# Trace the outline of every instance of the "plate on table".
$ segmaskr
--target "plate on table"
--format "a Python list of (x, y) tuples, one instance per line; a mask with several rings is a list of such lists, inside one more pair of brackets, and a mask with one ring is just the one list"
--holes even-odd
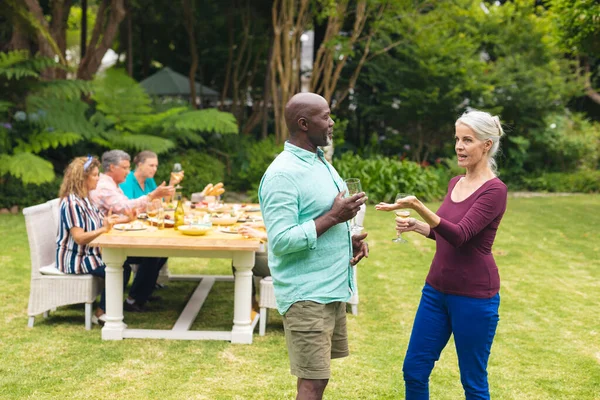
[[(170, 219), (164, 219), (164, 223), (165, 227), (173, 227), (174, 225), (174, 221)], [(147, 221), (156, 226), (159, 222), (158, 218), (148, 218), (148, 220)]]
[(192, 225), (183, 225), (178, 227), (178, 231), (185, 235), (198, 236), (204, 235), (210, 231), (211, 227), (210, 226)]
[(214, 226), (215, 225), (219, 225), (224, 226), (229, 225), (233, 225), (238, 221), (238, 217), (236, 216), (223, 216), (219, 217), (212, 217), (211, 220)]
[(228, 227), (224, 227), (218, 228), (218, 231), (223, 233), (234, 234), (239, 234), (239, 229), (238, 227), (230, 226), (226, 226)]
[(247, 206), (242, 208), (242, 210), (245, 212), (258, 212), (260, 211), (260, 207), (254, 206)]
[(148, 228), (145, 224), (137, 222), (136, 222), (131, 223), (115, 224), (113, 227), (114, 229), (124, 231), (136, 231), (145, 230)]
[(264, 220), (261, 218), (263, 217), (244, 214), (245, 215), (240, 216), (238, 220), (238, 222), (242, 223), (249, 222), (255, 222)]

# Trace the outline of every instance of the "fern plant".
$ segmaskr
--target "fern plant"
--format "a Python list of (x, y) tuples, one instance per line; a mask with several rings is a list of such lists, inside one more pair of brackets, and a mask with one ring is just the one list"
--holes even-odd
[(238, 133), (238, 127), (235, 118), (232, 114), (213, 109), (199, 110), (192, 110), (187, 107), (175, 107), (159, 113), (154, 112), (151, 99), (141, 86), (121, 70), (111, 69), (95, 80), (92, 99), (95, 100), (97, 112), (93, 120), (102, 122), (105, 129), (100, 135), (105, 144), (130, 150), (138, 150), (149, 149), (159, 154), (164, 153), (178, 145), (187, 146), (191, 144), (196, 145), (204, 143), (203, 133), (216, 133), (221, 135)]
[(90, 86), (87, 82), (67, 80), (57, 80), (46, 82), (41, 80), (41, 71), (49, 67), (61, 67), (51, 58), (37, 56), (32, 58), (25, 51), (14, 51), (0, 54), (0, 85), (3, 89), (0, 93), (0, 177), (9, 174), (25, 183), (39, 184), (52, 181), (55, 175), (52, 163), (39, 156), (42, 151), (69, 146), (81, 141), (89, 132), (84, 115), (88, 106), (79, 99), (82, 93), (88, 93)]
[[(52, 164), (39, 155), (44, 151), (72, 146), (80, 142), (105, 149), (118, 148), (133, 151), (149, 149), (159, 153), (164, 153), (179, 145), (185, 146), (202, 144), (206, 133), (234, 134), (239, 131), (233, 114), (213, 110), (192, 110), (187, 107), (177, 107), (161, 112), (155, 112), (150, 98), (140, 85), (120, 70), (109, 70), (92, 82), (69, 80), (42, 81), (40, 72), (49, 67), (55, 68), (60, 67), (54, 60), (43, 57), (29, 57), (26, 52), (0, 53), (0, 85), (3, 89), (0, 93), (0, 177), (9, 174), (26, 183), (39, 184), (53, 180), (55, 176)], [(81, 100), (81, 94), (91, 95), (92, 105)]]

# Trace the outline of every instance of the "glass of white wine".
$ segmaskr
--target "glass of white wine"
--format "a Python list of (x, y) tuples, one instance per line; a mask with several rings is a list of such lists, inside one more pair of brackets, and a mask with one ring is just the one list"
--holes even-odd
[(180, 163), (174, 163), (173, 168), (171, 174), (171, 181), (176, 185), (176, 189), (182, 190), (180, 189), (183, 188), (179, 185), (181, 182), (183, 178), (183, 172), (182, 167)]
[[(395, 217), (401, 218), (403, 219), (407, 219), (409, 218), (411, 213), (411, 209), (407, 208), (401, 208), (403, 209), (399, 209), (395, 210)], [(408, 243), (408, 241), (402, 237), (401, 233), (398, 233), (396, 239), (395, 237), (392, 241), (396, 243)], [(410, 196), (411, 196), (411, 194), (405, 193), (398, 193), (395, 198), (395, 202), (396, 202), (400, 199)]]
[[(360, 180), (357, 178), (349, 178), (344, 181), (348, 190), (348, 196), (352, 196), (361, 192), (362, 192), (362, 188)], [(350, 220), (350, 231), (352, 235), (360, 233), (363, 229), (363, 227), (356, 224), (356, 216)]]

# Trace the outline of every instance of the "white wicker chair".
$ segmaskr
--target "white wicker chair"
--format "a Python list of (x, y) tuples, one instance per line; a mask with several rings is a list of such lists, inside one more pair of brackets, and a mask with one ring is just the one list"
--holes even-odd
[[(31, 272), (30, 295), (28, 309), (28, 326), (33, 328), (35, 316), (41, 314), (47, 317), (49, 311), (61, 306), (72, 304), (85, 303), (85, 326), (87, 330), (91, 329), (92, 305), (97, 296), (101, 293), (103, 282), (100, 278), (88, 275), (61, 274), (55, 267), (56, 242), (59, 220), (59, 199), (54, 199), (46, 203), (26, 208), (23, 211), (25, 218), (31, 257)], [(49, 275), (41, 274), (40, 269), (49, 267), (54, 266), (56, 273)]]
[(260, 282), (260, 298), (259, 305), (260, 309), (259, 328), (259, 336), (265, 336), (266, 325), (268, 317), (268, 309), (277, 309), (272, 279), (271, 277), (264, 277)]

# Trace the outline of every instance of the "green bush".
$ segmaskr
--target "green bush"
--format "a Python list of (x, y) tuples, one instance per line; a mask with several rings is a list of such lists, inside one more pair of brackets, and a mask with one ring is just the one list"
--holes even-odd
[(43, 203), (47, 201), (58, 197), (58, 192), (62, 181), (62, 177), (57, 177), (51, 182), (38, 185), (30, 184), (24, 184), (18, 179), (8, 176), (0, 177), (0, 208), (9, 208), (15, 205), (21, 207), (25, 207)]
[(544, 129), (535, 132), (531, 146), (530, 153), (539, 153), (543, 160), (537, 161), (535, 157), (530, 157), (528, 161), (537, 163), (529, 167), (542, 167), (547, 172), (570, 172), (579, 169), (588, 169), (592, 170), (598, 168), (600, 157), (600, 124), (588, 121), (582, 114), (567, 114), (553, 114), (545, 119)]
[(277, 145), (272, 136), (260, 141), (257, 141), (247, 137), (238, 139), (227, 151), (230, 155), (233, 155), (231, 169), (231, 173), (227, 178), (230, 185), (233, 190), (242, 191), (248, 191), (251, 197), (256, 190), (265, 171), (271, 163), (283, 149), (283, 145)]
[(164, 180), (168, 183), (171, 171), (174, 163), (180, 163), (185, 172), (185, 176), (182, 184), (184, 196), (189, 198), (192, 193), (199, 192), (203, 190), (207, 183), (211, 183), (215, 184), (219, 182), (223, 181), (229, 191), (228, 182), (224, 182), (225, 174), (225, 165), (219, 160), (203, 152), (196, 150), (188, 150), (186, 151), (164, 157), (159, 157), (159, 167), (155, 179), (158, 185)]
[(533, 191), (562, 192), (571, 192), (594, 193), (600, 192), (600, 170), (581, 170), (573, 173), (545, 173), (540, 176), (531, 178), (523, 178), (524, 188)]
[(363, 190), (368, 194), (370, 203), (384, 202), (393, 202), (398, 192), (412, 193), (420, 199), (426, 201), (439, 199), (443, 197), (446, 192), (447, 182), (445, 174), (440, 174), (433, 168), (425, 168), (414, 162), (396, 160), (379, 156), (365, 159), (347, 152), (338, 159), (334, 159), (334, 165), (341, 177), (345, 179), (350, 178), (360, 178)]

